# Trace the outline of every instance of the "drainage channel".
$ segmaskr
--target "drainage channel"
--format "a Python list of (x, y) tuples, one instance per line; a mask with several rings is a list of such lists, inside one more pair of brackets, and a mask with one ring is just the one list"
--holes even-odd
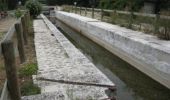
[(116, 84), (117, 88), (117, 90), (116, 95), (118, 100), (169, 100), (170, 96), (170, 90), (166, 88), (152, 79), (136, 69), (132, 66), (126, 62), (122, 60), (105, 49), (92, 41), (74, 30), (70, 27), (56, 19), (55, 21), (56, 27), (58, 27), (61, 31), (74, 45), (92, 61), (108, 78)]

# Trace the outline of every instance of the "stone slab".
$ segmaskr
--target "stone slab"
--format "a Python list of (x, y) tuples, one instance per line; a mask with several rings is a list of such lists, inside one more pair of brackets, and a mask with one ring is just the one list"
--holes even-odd
[(68, 84), (53, 82), (38, 80), (36, 79), (40, 77), (48, 79), (59, 80), (69, 81), (71, 82), (92, 83), (101, 84), (115, 86), (115, 84), (108, 79), (98, 68), (71, 43), (46, 17), (42, 15), (40, 16), (44, 19), (36, 20), (34, 22), (34, 26), (35, 38), (34, 38), (36, 53), (38, 65), (38, 71), (37, 75), (33, 75), (34, 84), (37, 84), (41, 89), (41, 94), (30, 96), (26, 96), (22, 97), (22, 100), (73, 100), (77, 99), (81, 100), (94, 99), (96, 100), (108, 98), (107, 91), (109, 91), (107, 87), (92, 86), (82, 85), (72, 84)]
[[(84, 82), (97, 83), (109, 85), (114, 85), (100, 70), (95, 67), (95, 65), (77, 49), (76, 48), (64, 35), (62, 35), (55, 26), (52, 27), (51, 25), (49, 28), (50, 30), (48, 30), (46, 26), (42, 20), (38, 20), (34, 22), (35, 31), (35, 42), (36, 54), (39, 68), (37, 77), (41, 77), (49, 79), (61, 80), (77, 82)], [(44, 82), (39, 82), (38, 84), (44, 85), (46, 86), (47, 85), (42, 83)], [(45, 22), (49, 22), (48, 19), (45, 19)], [(54, 37), (50, 34), (55, 34), (55, 37)], [(48, 27), (48, 24), (52, 25), (51, 21), (50, 23), (47, 24)], [(66, 41), (61, 41), (64, 39)], [(51, 30), (53, 31), (51, 33), (50, 29)], [(41, 25), (41, 27), (38, 26)]]
[[(113, 95), (108, 88), (105, 87), (91, 86), (84, 85), (68, 84), (38, 80), (37, 81), (37, 76), (38, 78), (40, 77), (49, 79), (62, 80), (73, 82), (82, 82), (82, 83), (86, 82), (110, 85), (115, 86), (104, 74), (93, 65), (91, 61), (90, 61), (77, 49), (75, 47), (65, 36), (60, 33), (56, 27), (44, 16), (41, 17), (45, 20), (35, 20), (34, 23), (35, 40), (34, 38), (37, 59), (38, 65), (38, 74), (33, 76), (34, 83), (38, 85), (41, 89), (41, 94), (29, 96), (24, 96), (23, 95), (22, 100), (78, 100), (83, 100), (94, 99), (92, 100), (106, 99), (110, 97), (110, 93)], [(51, 35), (51, 34), (55, 34), (55, 37)]]
[(100, 88), (92, 86), (86, 86), (74, 85), (62, 84), (58, 84), (58, 83), (55, 85), (53, 85), (45, 87), (42, 88), (42, 93), (37, 95), (30, 96), (26, 96), (22, 97), (22, 100), (90, 100), (88, 99), (96, 100), (100, 100), (108, 98), (109, 97), (105, 94), (108, 92), (109, 94), (109, 90), (106, 88)]

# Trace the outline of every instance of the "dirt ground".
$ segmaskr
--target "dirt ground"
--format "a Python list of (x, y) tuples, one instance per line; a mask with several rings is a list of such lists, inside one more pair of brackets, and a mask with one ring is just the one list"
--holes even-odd
[(12, 17), (8, 16), (10, 17), (4, 18), (6, 19), (1, 19), (0, 22), (0, 41), (2, 39), (4, 35), (15, 22), (16, 20), (16, 18)]
[[(6, 78), (4, 67), (3, 58), (1, 56), (0, 61), (0, 92), (2, 88), (5, 81), (5, 76)], [(1, 95), (1, 91), (0, 93)]]
[[(16, 19), (13, 17), (8, 16), (8, 17), (5, 18), (0, 20), (0, 41), (1, 41), (3, 37), (14, 23), (15, 23)], [(0, 56), (0, 91), (2, 86), (3, 88), (3, 86), (5, 79), (6, 75), (5, 74), (4, 61), (2, 56)]]
[[(18, 69), (16, 70), (18, 70), (22, 67), (23, 67), (28, 64), (32, 63), (36, 63), (37, 62), (36, 59), (36, 55), (34, 45), (34, 36), (32, 27), (28, 30), (30, 30), (28, 37), (28, 45), (25, 45), (25, 47), (26, 59), (27, 59), (25, 63), (21, 64), (20, 63), (19, 57), (16, 57), (16, 62)], [(3, 55), (2, 57), (1, 55), (0, 60), (0, 93), (1, 95), (1, 91), (3, 87), (6, 77), (4, 65)], [(8, 25), (7, 22), (5, 25), (7, 25), (3, 27), (5, 28), (2, 28), (3, 26), (0, 20), (0, 31), (4, 31), (9, 29), (8, 28), (7, 26), (11, 27), (10, 26), (12, 25), (10, 24), (9, 23), (14, 23), (15, 21), (15, 19), (11, 19), (10, 18)], [(24, 80), (25, 79), (19, 79), (21, 86), (22, 84)], [(4, 23), (3, 20), (2, 22)]]

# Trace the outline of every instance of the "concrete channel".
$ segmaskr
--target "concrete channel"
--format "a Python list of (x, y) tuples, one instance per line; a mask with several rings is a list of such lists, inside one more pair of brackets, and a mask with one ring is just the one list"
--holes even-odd
[(69, 26), (85, 36), (93, 41), (106, 49), (119, 57), (125, 61), (132, 65), (139, 70), (158, 82), (168, 88), (170, 88), (170, 41), (165, 41), (157, 39), (155, 36), (148, 35), (141, 32), (133, 31), (132, 30), (121, 27), (114, 25), (113, 25), (93, 19), (84, 17), (76, 14), (59, 11), (56, 11), (56, 18)]
[(22, 97), (22, 100), (92, 100), (101, 100), (106, 99), (113, 100), (115, 99), (114, 94), (116, 90), (116, 88), (115, 84), (111, 81), (84, 55), (58, 30), (45, 16), (41, 15), (42, 19), (36, 20), (34, 21), (35, 45), (37, 59), (38, 65), (38, 74), (33, 76), (34, 82), (34, 84), (37, 84), (41, 89), (41, 94), (37, 95), (29, 96)]
[(117, 88), (116, 92), (116, 96), (118, 100), (166, 100), (170, 98), (170, 90), (154, 80), (149, 77), (145, 74), (138, 70), (134, 67), (121, 59), (115, 55), (104, 48), (85, 36), (81, 34), (66, 24), (56, 19), (54, 23), (55, 23), (57, 28), (77, 47), (86, 57), (94, 63), (96, 67), (106, 75), (110, 80), (116, 84), (116, 88)]
[[(127, 59), (122, 59), (122, 54), (118, 53), (118, 54), (112, 51), (107, 48), (107, 44), (105, 47), (105, 43), (110, 44), (105, 40), (109, 39), (113, 39), (112, 35), (109, 34), (112, 29), (116, 34), (121, 31), (122, 37), (123, 33), (128, 33), (124, 36), (130, 37), (128, 38), (136, 39), (136, 42), (141, 42), (143, 38), (144, 44), (145, 45), (142, 50), (146, 50), (146, 54), (140, 56), (145, 56), (148, 54), (148, 41), (150, 44), (152, 48), (153, 45), (153, 49), (158, 49), (158, 51), (163, 49), (159, 49), (158, 43), (161, 47), (162, 44), (166, 49), (162, 52), (166, 52), (169, 43), (170, 42), (166, 41), (160, 40), (153, 36), (147, 35), (143, 33), (127, 29), (117, 26), (108, 24), (108, 23), (101, 22), (95, 19), (86, 18), (76, 14), (57, 11), (55, 17), (54, 15), (51, 21), (55, 24), (72, 43), (78, 48), (106, 75), (116, 84), (118, 89), (117, 88), (116, 97), (120, 100), (168, 100), (170, 97), (170, 91), (167, 87), (167, 86), (163, 84), (159, 81), (144, 72), (137, 67), (127, 61)], [(87, 25), (93, 23), (92, 25), (96, 23), (101, 23), (99, 26), (98, 24), (94, 26), (96, 27), (90, 27), (92, 26), (87, 27)], [(154, 55), (151, 54), (153, 58), (158, 57), (159, 53), (155, 52)], [(109, 37), (105, 36), (101, 36), (102, 32), (108, 35)], [(130, 44), (130, 42), (125, 38), (127, 41), (119, 41), (126, 43)], [(162, 54), (163, 60), (159, 59), (158, 58), (160, 64), (160, 61), (164, 61), (165, 57)], [(95, 39), (96, 38), (94, 38), (89, 37), (91, 36), (99, 38), (97, 42)], [(102, 29), (96, 32), (96, 33), (94, 31), (98, 29), (99, 28), (94, 28), (98, 27)], [(104, 28), (109, 29), (103, 31), (101, 25), (100, 27), (101, 24)], [(164, 69), (165, 74), (168, 76), (167, 73), (169, 71)], [(91, 35), (90, 30), (96, 34)], [(138, 36), (138, 34), (141, 39), (135, 38), (138, 37)], [(134, 49), (140, 49), (139, 46)], [(170, 67), (166, 66), (162, 68), (168, 68)], [(100, 43), (99, 39), (104, 42)], [(56, 15), (61, 12), (61, 15)], [(86, 29), (88, 33), (83, 32), (85, 31)], [(100, 36), (95, 35), (100, 33)], [(168, 59), (166, 59), (165, 62), (168, 62)], [(152, 68), (155, 66), (153, 65), (150, 67)], [(116, 43), (112, 43), (113, 46)], [(134, 42), (132, 44), (136, 46)], [(125, 48), (126, 51), (129, 48)], [(151, 49), (151, 51), (149, 52), (155, 51)], [(149, 59), (146, 57), (145, 60)], [(105, 32), (105, 31), (109, 31), (110, 32)], [(117, 38), (116, 36), (115, 34), (115, 38)], [(137, 52), (133, 52), (134, 54)], [(157, 73), (157, 75), (159, 74), (161, 73)], [(56, 17), (59, 16), (61, 17)]]

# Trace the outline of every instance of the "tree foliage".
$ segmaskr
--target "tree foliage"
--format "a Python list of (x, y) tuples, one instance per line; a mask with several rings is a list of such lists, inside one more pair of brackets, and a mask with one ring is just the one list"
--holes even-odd
[(41, 5), (38, 1), (34, 0), (30, 0), (26, 2), (26, 7), (29, 11), (31, 16), (34, 18), (35, 18), (40, 14), (42, 9)]
[(106, 9), (115, 9), (122, 10), (126, 8), (127, 7), (130, 9), (128, 10), (132, 10), (136, 11), (140, 9), (143, 5), (144, 4), (144, 0), (100, 0), (100, 7), (102, 7)]
[(80, 6), (88, 6), (89, 8), (90, 4), (90, 1), (92, 0), (46, 0), (47, 4), (50, 5), (73, 5), (75, 1), (76, 3), (77, 1), (77, 5)]
[(17, 4), (17, 0), (8, 0), (8, 9), (12, 10), (16, 8)]
[(8, 9), (7, 6), (7, 4), (5, 3), (0, 3), (0, 11), (4, 11)]

